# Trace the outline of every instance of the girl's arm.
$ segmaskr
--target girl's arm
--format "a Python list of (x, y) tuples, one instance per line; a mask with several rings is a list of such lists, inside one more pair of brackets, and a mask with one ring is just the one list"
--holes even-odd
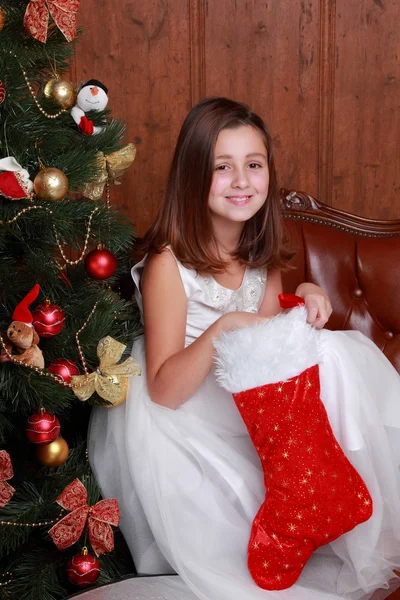
[(148, 392), (153, 402), (173, 409), (177, 408), (195, 392), (211, 370), (213, 363), (213, 339), (217, 337), (224, 331), (234, 328), (240, 328), (266, 320), (260, 315), (241, 312), (226, 313), (214, 323), (188, 347), (184, 348), (186, 327), (187, 299), (176, 262), (170, 251), (166, 250), (160, 254), (153, 255), (147, 260), (141, 283), (143, 301), (146, 359)]

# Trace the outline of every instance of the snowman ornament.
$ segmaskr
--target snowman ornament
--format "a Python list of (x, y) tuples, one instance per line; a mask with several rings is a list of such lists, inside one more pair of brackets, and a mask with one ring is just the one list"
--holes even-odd
[(83, 133), (90, 135), (100, 133), (103, 129), (103, 127), (94, 126), (93, 122), (87, 118), (85, 113), (91, 110), (101, 111), (105, 109), (108, 103), (108, 88), (99, 81), (95, 79), (91, 79), (81, 86), (77, 96), (76, 104), (71, 110), (71, 115)]

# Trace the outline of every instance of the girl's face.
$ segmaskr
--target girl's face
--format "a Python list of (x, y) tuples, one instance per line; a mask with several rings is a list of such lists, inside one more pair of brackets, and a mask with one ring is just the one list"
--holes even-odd
[(257, 130), (250, 126), (245, 125), (232, 129), (224, 129), (219, 133), (214, 152), (214, 170), (208, 202), (213, 222), (224, 220), (239, 223), (243, 223), (250, 219), (262, 206), (266, 200), (268, 192), (269, 180), (268, 160), (266, 147), (262, 136)]

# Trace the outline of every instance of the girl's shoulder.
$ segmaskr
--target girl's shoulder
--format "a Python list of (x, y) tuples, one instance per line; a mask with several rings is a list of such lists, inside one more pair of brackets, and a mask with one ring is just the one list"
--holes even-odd
[(144, 261), (143, 270), (143, 276), (145, 277), (151, 274), (161, 275), (165, 274), (165, 271), (174, 272), (177, 268), (177, 262), (171, 250), (167, 246), (158, 253), (153, 253), (146, 256)]
[(185, 267), (176, 258), (171, 248), (165, 247), (161, 252), (148, 255), (133, 267), (131, 273), (136, 286), (140, 293), (160, 290), (183, 285), (186, 295), (190, 295), (193, 282), (196, 278), (196, 271)]

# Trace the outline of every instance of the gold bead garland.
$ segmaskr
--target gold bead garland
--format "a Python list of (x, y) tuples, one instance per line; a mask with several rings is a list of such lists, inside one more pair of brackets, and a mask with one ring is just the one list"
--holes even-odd
[(36, 97), (35, 92), (27, 76), (26, 72), (19, 61), (18, 56), (9, 49), (8, 53), (16, 59), (20, 67), (27, 86), (32, 97), (37, 107), (42, 114), (47, 118), (52, 119), (56, 119), (64, 113), (68, 110), (64, 108), (55, 114), (50, 114), (45, 111), (39, 102)]
[(58, 235), (57, 231), (53, 223), (53, 229), (57, 244), (62, 257), (68, 265), (76, 265), (80, 263), (85, 255), (87, 250), (90, 235), (91, 231), (91, 224), (94, 214), (100, 209), (97, 207), (93, 209), (93, 210), (89, 217), (88, 222), (84, 245), (83, 249), (79, 258), (73, 261), (69, 260), (64, 253)]
[(108, 180), (106, 183), (106, 205), (108, 210), (110, 210), (111, 205), (110, 200), (110, 184)]
[(8, 585), (12, 582), (12, 574), (9, 572), (7, 571), (1, 574), (2, 577), (8, 576), (9, 578), (8, 580), (1, 582), (0, 583), (0, 587), (4, 587)]
[(36, 523), (24, 523), (0, 520), (0, 526), (5, 525), (9, 526), (22, 527), (38, 527), (47, 526), (55, 523), (60, 519), (63, 514), (64, 511), (62, 510), (59, 515), (55, 518), (54, 519)]
[(40, 206), (35, 205), (31, 205), (31, 206), (25, 208), (18, 212), (13, 218), (6, 221), (0, 221), (1, 226), (2, 225), (8, 225), (13, 223), (21, 216), (27, 212), (31, 211), (32, 210), (39, 209), (44, 210), (52, 214), (52, 210), (48, 208)]
[(110, 215), (111, 211), (110, 190), (110, 184), (109, 180), (107, 180), (106, 185), (106, 203), (108, 218), (108, 243), (110, 243), (111, 239), (111, 217)]
[[(81, 346), (79, 340), (79, 335), (86, 327), (90, 319), (94, 313), (99, 303), (97, 300), (93, 308), (82, 327), (81, 327), (75, 335), (76, 342), (77, 344), (78, 350), (81, 360), (82, 365), (86, 376), (90, 375), (89, 374), (86, 364)], [(84, 387), (82, 386), (86, 385), (86, 381), (83, 381), (81, 385), (81, 386), (74, 385), (73, 387)], [(70, 384), (71, 386), (72, 388), (72, 384)]]
[[(69, 260), (66, 256), (63, 250), (55, 225), (53, 223), (53, 230), (55, 237), (61, 256), (65, 260), (66, 264), (72, 265), (76, 265), (80, 263), (83, 259), (86, 253), (89, 241), (91, 230), (91, 224), (94, 214), (100, 209), (96, 206), (91, 213), (88, 220), (87, 231), (85, 237), (84, 247), (79, 258), (73, 261)], [(54, 212), (49, 208), (36, 205), (32, 205), (23, 209), (16, 214), (13, 218), (6, 221), (0, 221), (1, 225), (7, 224), (8, 225), (13, 223), (21, 216), (27, 212), (37, 209), (47, 211), (51, 216)]]

